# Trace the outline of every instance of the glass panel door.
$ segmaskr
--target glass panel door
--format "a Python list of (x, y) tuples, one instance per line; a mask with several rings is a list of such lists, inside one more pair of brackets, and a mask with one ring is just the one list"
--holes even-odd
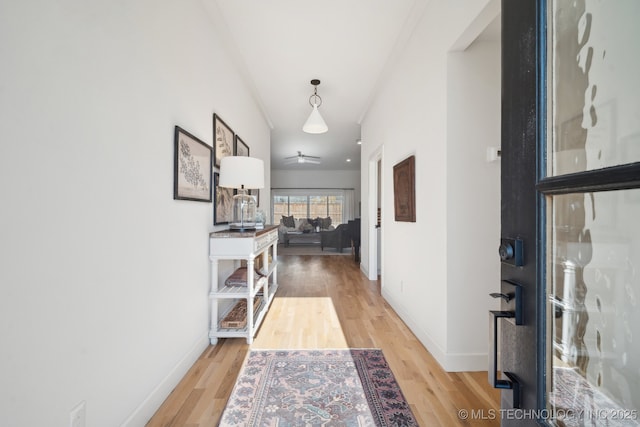
[(289, 196), (289, 214), (297, 218), (307, 218), (308, 214), (308, 196)]
[(327, 196), (309, 196), (310, 213), (309, 217), (313, 219), (318, 218), (318, 217), (323, 218), (327, 217)]
[(551, 77), (549, 98), (553, 138), (549, 138), (549, 151), (553, 154), (548, 163), (548, 175), (552, 176), (585, 171), (640, 161), (640, 42), (639, 20), (640, 16), (640, 1), (634, 0), (603, 1), (599, 0), (554, 0), (550, 8), (549, 63)]
[[(640, 219), (640, 192), (636, 177), (624, 173), (626, 164), (640, 161), (640, 30), (640, 0), (554, 0), (548, 2), (548, 45), (547, 110), (548, 114), (547, 177), (561, 178), (546, 186), (547, 226), (546, 280), (547, 304), (546, 400), (553, 425), (638, 425), (640, 406)], [(605, 191), (598, 185), (605, 180), (609, 183)], [(561, 180), (566, 174), (572, 174), (571, 179)]]
[(640, 216), (640, 189), (551, 196), (553, 225), (550, 242), (549, 285), (549, 358), (551, 375), (548, 379), (550, 409), (559, 415), (565, 425), (636, 425), (640, 408), (640, 228), (637, 223)]
[(328, 196), (328, 216), (331, 217), (333, 226), (336, 226), (345, 222), (343, 215), (344, 200), (344, 196)]
[(277, 196), (277, 195), (273, 197), (273, 207), (272, 209), (273, 213), (274, 223), (279, 223), (281, 216), (289, 216), (289, 207), (288, 196)]

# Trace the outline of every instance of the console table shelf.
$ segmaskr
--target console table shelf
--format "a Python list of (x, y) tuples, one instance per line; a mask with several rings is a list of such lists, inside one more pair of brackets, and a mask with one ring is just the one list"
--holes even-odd
[[(248, 344), (252, 343), (256, 333), (269, 308), (277, 290), (277, 243), (278, 239), (277, 226), (267, 226), (263, 229), (249, 232), (239, 232), (225, 231), (210, 233), (209, 255), (211, 266), (211, 284), (209, 296), (211, 301), (211, 316), (209, 337), (212, 345), (216, 345), (219, 338), (242, 337), (246, 338)], [(245, 261), (247, 270), (247, 283), (254, 286), (226, 286), (223, 279), (219, 278), (218, 262), (222, 260)], [(221, 322), (229, 312), (233, 309), (234, 303), (244, 298), (247, 304), (246, 313), (247, 318), (246, 326), (239, 328), (222, 327)], [(255, 261), (259, 256), (261, 260), (260, 278), (254, 282), (256, 273), (254, 269)], [(258, 307), (254, 307), (254, 299), (259, 293), (262, 297), (258, 303)], [(226, 308), (220, 309), (220, 304), (227, 304)]]

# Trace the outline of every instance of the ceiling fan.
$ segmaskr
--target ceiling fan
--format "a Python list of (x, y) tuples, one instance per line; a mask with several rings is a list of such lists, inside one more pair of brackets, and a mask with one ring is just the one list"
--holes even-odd
[(296, 156), (286, 157), (285, 160), (285, 164), (296, 164), (294, 163), (301, 164), (305, 163), (314, 164), (321, 164), (321, 157), (304, 155), (300, 150)]

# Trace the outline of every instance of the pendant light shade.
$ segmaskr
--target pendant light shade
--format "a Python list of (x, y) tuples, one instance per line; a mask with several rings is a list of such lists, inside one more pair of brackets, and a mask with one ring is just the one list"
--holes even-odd
[(311, 80), (311, 84), (315, 87), (314, 92), (310, 97), (309, 102), (313, 109), (311, 113), (303, 126), (303, 131), (307, 133), (315, 134), (319, 134), (327, 132), (328, 128), (318, 109), (318, 107), (322, 104), (322, 100), (317, 93), (317, 87), (320, 83), (320, 80), (316, 79)]
[(314, 104), (313, 109), (303, 127), (303, 131), (307, 133), (316, 134), (324, 133), (328, 131), (328, 128), (318, 109), (318, 106)]

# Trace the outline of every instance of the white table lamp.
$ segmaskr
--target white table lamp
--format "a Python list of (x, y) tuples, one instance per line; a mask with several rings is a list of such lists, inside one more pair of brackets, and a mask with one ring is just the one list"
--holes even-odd
[(264, 162), (260, 159), (243, 156), (228, 156), (221, 159), (220, 166), (220, 172), (219, 187), (233, 188), (237, 190), (237, 194), (233, 198), (233, 218), (230, 224), (230, 229), (241, 230), (252, 230), (256, 228), (256, 203), (253, 197), (247, 194), (247, 189), (259, 189), (264, 187)]

